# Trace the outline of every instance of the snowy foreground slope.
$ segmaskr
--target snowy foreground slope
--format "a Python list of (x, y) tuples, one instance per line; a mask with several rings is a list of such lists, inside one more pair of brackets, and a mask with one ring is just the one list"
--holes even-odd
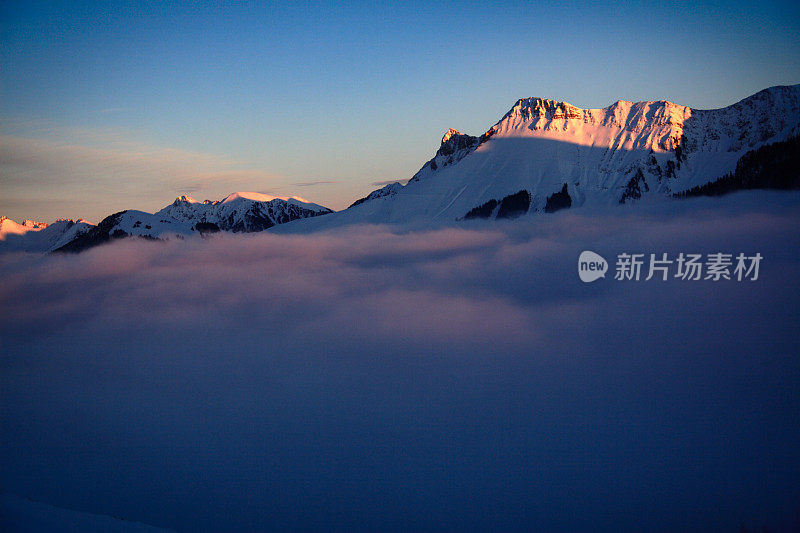
[(344, 211), (324, 219), (294, 223), (280, 230), (297, 231), (359, 222), (392, 223), (415, 221), (445, 223), (467, 217), (494, 218), (502, 215), (503, 198), (509, 197), (507, 214), (514, 215), (588, 205), (614, 205), (644, 199), (665, 198), (715, 180), (733, 171), (742, 156), (767, 144), (785, 142), (800, 133), (800, 85), (771, 87), (723, 109), (699, 110), (667, 101), (637, 102), (619, 101), (603, 109), (581, 109), (564, 102), (538, 98), (520, 99), (496, 124), (478, 138), (451, 129), (446, 133), (436, 154), (404, 186), (394, 183), (376, 191)]
[(108, 516), (98, 515), (69, 510), (22, 498), (10, 494), (0, 493), (0, 519), (4, 533), (50, 533), (54, 532), (67, 533), (157, 533), (171, 531)]
[(312, 217), (332, 213), (330, 209), (295, 197), (285, 198), (250, 192), (236, 192), (219, 201), (208, 201), (200, 202), (188, 196), (180, 196), (171, 204), (153, 214), (135, 210), (127, 210), (108, 216), (95, 226), (85, 221), (60, 220), (50, 225), (43, 223), (29, 221), (19, 224), (5, 217), (0, 218), (0, 251), (50, 252), (55, 250), (66, 251), (79, 251), (116, 238), (131, 236), (154, 239), (180, 238), (193, 234), (223, 231), (238, 232), (257, 232), (299, 218)]

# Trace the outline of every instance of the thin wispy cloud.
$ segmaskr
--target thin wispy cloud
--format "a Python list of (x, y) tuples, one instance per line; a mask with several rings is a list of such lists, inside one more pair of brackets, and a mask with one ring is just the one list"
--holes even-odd
[(390, 180), (376, 181), (371, 183), (370, 185), (373, 186), (378, 187), (382, 187), (390, 184), (397, 183), (404, 185), (408, 183), (409, 179), (397, 179), (395, 180)]
[(311, 187), (320, 185), (331, 184), (335, 184), (340, 182), (332, 180), (318, 180), (320, 181), (301, 182), (297, 182), (292, 184), (293, 186), (306, 187)]
[(57, 215), (98, 219), (116, 210), (131, 208), (156, 211), (177, 191), (203, 192), (212, 197), (225, 195), (236, 190), (257, 190), (271, 183), (278, 184), (285, 181), (281, 176), (261, 170), (244, 168), (240, 163), (218, 155), (154, 146), (127, 138), (123, 135), (91, 131), (76, 131), (71, 135), (59, 134), (59, 139), (70, 139), (69, 143), (53, 138), (0, 135), (0, 177), (3, 193), (0, 197), (0, 213), (13, 218), (36, 218), (38, 212), (50, 212), (54, 201), (70, 201), (70, 210)]
[(177, 192), (181, 194), (187, 194), (197, 192), (201, 190), (202, 190), (202, 186), (198, 185), (188, 185), (180, 188)]

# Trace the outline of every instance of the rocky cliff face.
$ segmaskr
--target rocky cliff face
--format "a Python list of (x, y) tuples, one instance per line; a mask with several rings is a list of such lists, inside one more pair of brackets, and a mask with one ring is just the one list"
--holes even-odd
[[(427, 168), (432, 172), (456, 163), (468, 155), (481, 143), (478, 137), (462, 134), (457, 130), (450, 128), (444, 135), (442, 139), (441, 144), (434, 157), (423, 166), (423, 170)], [(412, 177), (410, 181), (414, 181), (418, 179), (422, 170)]]
[(353, 207), (363, 203), (369, 200), (380, 198), (393, 195), (402, 190), (403, 186), (400, 182), (396, 182), (394, 183), (388, 184), (381, 188), (374, 191), (367, 196), (363, 198), (358, 199), (348, 207)]

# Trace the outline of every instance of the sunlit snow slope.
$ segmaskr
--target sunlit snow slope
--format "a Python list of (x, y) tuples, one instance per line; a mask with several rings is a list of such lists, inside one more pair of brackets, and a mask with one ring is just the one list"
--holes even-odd
[(81, 219), (75, 221), (67, 219), (60, 219), (50, 224), (26, 220), (20, 224), (6, 217), (0, 217), (0, 250), (10, 251), (43, 252), (51, 251), (64, 245), (92, 228), (92, 224)]

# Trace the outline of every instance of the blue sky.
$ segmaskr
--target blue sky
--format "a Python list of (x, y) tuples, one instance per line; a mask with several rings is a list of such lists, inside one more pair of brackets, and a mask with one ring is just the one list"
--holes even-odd
[(452, 3), (244, 4), (152, 2), (4, 2), (0, 14), (0, 213), (15, 218), (83, 217), (95, 221), (116, 210), (131, 208), (154, 211), (182, 192), (214, 200), (238, 189), (299, 196), (338, 209), (372, 190), (379, 181), (409, 178), (435, 151), (441, 136), (450, 126), (475, 135), (488, 129), (519, 97), (540, 96), (563, 100), (582, 107), (603, 107), (617, 100), (666, 99), (699, 108), (723, 107), (771, 85), (800, 83), (800, 6), (795, 2), (654, 3)]

